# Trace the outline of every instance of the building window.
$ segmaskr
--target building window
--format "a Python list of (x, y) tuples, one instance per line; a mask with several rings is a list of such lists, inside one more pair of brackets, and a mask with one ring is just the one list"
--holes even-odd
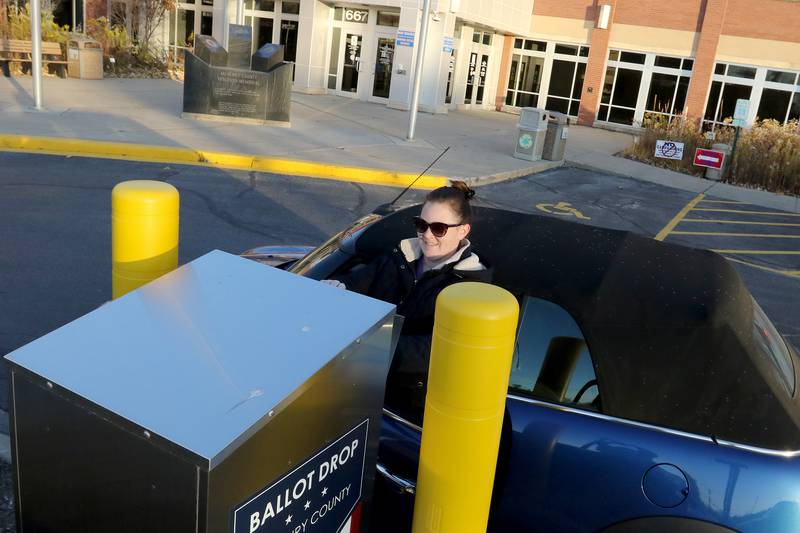
[(509, 91), (507, 92), (506, 103), (508, 105), (520, 107), (536, 107), (538, 104), (538, 99), (544, 67), (544, 58), (514, 54), (512, 60), (511, 71), (509, 81)]
[(694, 60), (686, 58), (616, 50), (611, 50), (597, 120), (626, 125), (637, 125), (647, 118), (664, 117), (669, 121), (682, 114), (684, 109)]
[(281, 21), (280, 32), (280, 44), (284, 46), (284, 60), (290, 62), (296, 61), (297, 39), (299, 22), (296, 20), (288, 20), (284, 19)]
[(245, 9), (268, 12), (275, 12), (275, 2), (271, 0), (248, 0), (245, 3)]
[(506, 105), (517, 107), (543, 107), (548, 110), (561, 112), (571, 116), (577, 116), (580, 105), (580, 97), (582, 90), (589, 47), (573, 44), (538, 41), (519, 38), (515, 40), (515, 52), (513, 56), (506, 97)]
[(712, 130), (731, 123), (737, 100), (742, 99), (750, 100), (750, 115), (747, 121), (773, 119), (781, 123), (800, 119), (800, 74), (796, 72), (770, 69), (763, 67), (717, 63), (711, 86), (704, 116), (703, 128)]
[(380, 26), (395, 27), (399, 27), (400, 12), (377, 11), (377, 25)]
[(545, 109), (562, 113), (576, 117), (579, 111), (580, 99), (585, 74), (586, 64), (556, 59), (553, 60), (548, 95), (545, 105)]
[(273, 29), (274, 26), (272, 18), (260, 17), (256, 18), (247, 16), (249, 17), (245, 17), (245, 25), (251, 26), (252, 30), (252, 43), (253, 53), (267, 43), (272, 43)]
[(281, 5), (281, 12), (285, 14), (293, 14), (298, 15), (300, 11), (300, 2), (298, 1), (286, 0), (282, 0)]

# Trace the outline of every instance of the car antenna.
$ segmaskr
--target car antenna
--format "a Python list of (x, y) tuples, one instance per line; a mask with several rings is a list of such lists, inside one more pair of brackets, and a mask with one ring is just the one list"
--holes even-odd
[(385, 204), (380, 205), (373, 210), (373, 214), (384, 215), (382, 216), (388, 215), (394, 212), (394, 203), (398, 200), (440, 159), (441, 159), (450, 148), (448, 145), (406, 188), (390, 202)]

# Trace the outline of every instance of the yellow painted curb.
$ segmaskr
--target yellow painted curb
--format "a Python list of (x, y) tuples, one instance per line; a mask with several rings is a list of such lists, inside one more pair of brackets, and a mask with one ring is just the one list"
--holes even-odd
[[(268, 158), (262, 156), (158, 146), (75, 139), (0, 134), (0, 151), (14, 151), (139, 161), (146, 162), (171, 163), (257, 171), (288, 175), (404, 187), (412, 183), (417, 176), (413, 174), (368, 168), (342, 166), (324, 163), (286, 159)], [(441, 176), (423, 176), (412, 187), (418, 189), (433, 189), (447, 184), (448, 178)]]

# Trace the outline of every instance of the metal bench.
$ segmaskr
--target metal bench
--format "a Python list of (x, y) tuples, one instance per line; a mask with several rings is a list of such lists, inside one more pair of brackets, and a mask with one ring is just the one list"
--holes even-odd
[[(32, 41), (8, 39), (0, 39), (0, 64), (6, 75), (10, 75), (7, 65), (12, 62), (31, 63), (32, 59)], [(67, 61), (64, 58), (64, 54), (60, 44), (56, 42), (41, 42), (42, 60), (43, 65), (54, 64), (59, 65), (59, 75), (65, 78)], [(14, 54), (22, 54), (24, 57), (14, 57)]]

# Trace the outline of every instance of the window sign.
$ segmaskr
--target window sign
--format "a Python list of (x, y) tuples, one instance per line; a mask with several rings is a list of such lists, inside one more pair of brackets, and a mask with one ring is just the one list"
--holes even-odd
[(734, 112), (734, 116), (733, 125), (737, 127), (742, 127), (746, 126), (746, 121), (750, 106), (750, 101), (746, 99), (737, 99)]
[(443, 41), (443, 52), (447, 53), (451, 53), (454, 49), (454, 38), (449, 36), (444, 36)]
[(352, 22), (366, 24), (368, 23), (369, 10), (348, 8), (344, 8), (344, 22)]
[(413, 47), (415, 34), (413, 31), (401, 30), (397, 32), (396, 40), (396, 44), (399, 46)]

